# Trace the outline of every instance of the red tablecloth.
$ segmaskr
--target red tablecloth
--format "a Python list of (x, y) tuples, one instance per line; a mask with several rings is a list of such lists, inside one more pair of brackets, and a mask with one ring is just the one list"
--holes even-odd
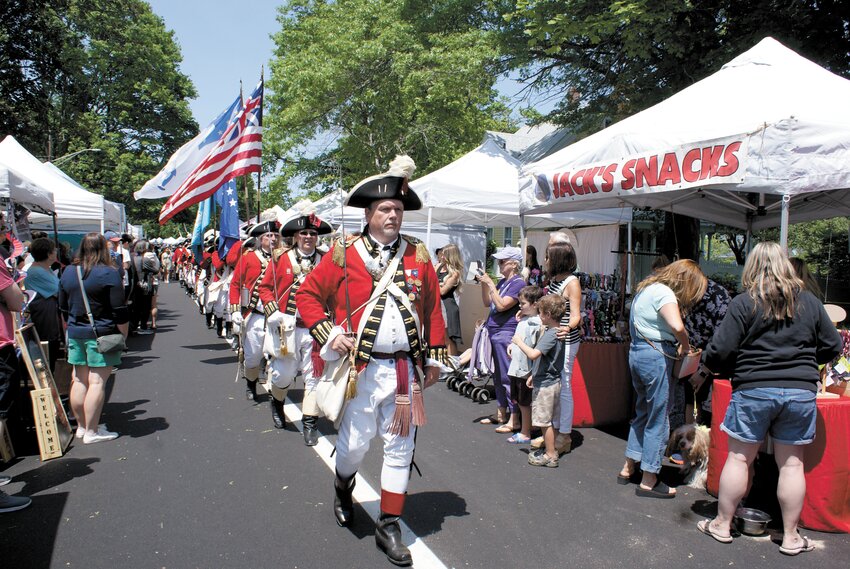
[[(850, 533), (850, 398), (817, 399), (818, 413), (816, 439), (812, 444), (807, 446), (804, 457), (807, 491), (800, 520), (802, 526), (815, 530)], [(707, 487), (710, 494), (717, 495), (720, 475), (728, 453), (727, 436), (720, 428), (731, 397), (731, 381), (718, 379), (714, 384), (712, 395), (712, 432)]]
[(631, 418), (633, 392), (628, 364), (628, 344), (582, 343), (573, 369), (572, 388), (574, 402), (574, 427), (593, 427), (626, 421)]

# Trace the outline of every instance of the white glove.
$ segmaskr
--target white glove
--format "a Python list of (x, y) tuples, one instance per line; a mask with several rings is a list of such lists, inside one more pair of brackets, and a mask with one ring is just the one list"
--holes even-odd
[(243, 323), (244, 320), (242, 315), (240, 311), (236, 311), (232, 313), (231, 314), (231, 321), (235, 327), (236, 326), (241, 327)]
[(277, 310), (271, 315), (267, 319), (267, 324), (270, 330), (277, 330), (283, 324), (284, 320), (284, 314), (281, 310)]

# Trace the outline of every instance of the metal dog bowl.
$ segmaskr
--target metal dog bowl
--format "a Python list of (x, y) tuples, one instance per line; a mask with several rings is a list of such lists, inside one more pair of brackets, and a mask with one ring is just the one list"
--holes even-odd
[(739, 507), (736, 511), (734, 518), (736, 526), (741, 533), (747, 535), (756, 536), (764, 534), (766, 531), (767, 524), (771, 521), (771, 517), (765, 512), (753, 508)]

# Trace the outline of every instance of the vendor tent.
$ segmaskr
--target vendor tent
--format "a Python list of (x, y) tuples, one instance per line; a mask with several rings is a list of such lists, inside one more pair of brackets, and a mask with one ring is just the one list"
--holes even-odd
[[(463, 223), (487, 226), (522, 226), (517, 189), (521, 163), (498, 145), (494, 140), (488, 138), (484, 143), (462, 157), (442, 168), (409, 183), (423, 202), (423, 209), (405, 213), (405, 221), (418, 221), (440, 223)], [(526, 216), (524, 227), (532, 228), (572, 227), (616, 223), (628, 223), (631, 219), (631, 206), (620, 204), (605, 210)]]
[(10, 200), (14, 203), (19, 204), (33, 211), (45, 214), (51, 214), (54, 210), (54, 204), (52, 192), (42, 187), (10, 165), (0, 159), (0, 200)]
[(768, 37), (711, 75), (657, 105), (621, 121), (546, 158), (523, 167), (520, 182), (520, 202), (523, 213), (579, 212), (589, 208), (630, 206), (662, 209), (740, 228), (755, 229), (782, 224), (784, 239), (788, 223), (850, 214), (850, 82), (823, 69)]
[[(123, 233), (127, 227), (125, 213), (125, 208), (124, 204), (113, 202), (103, 199), (104, 219), (104, 230), (111, 230)], [(91, 193), (75, 180), (62, 170), (49, 161), (43, 164), (55, 173), (61, 176), (82, 190)]]
[[(53, 193), (57, 222), (61, 230), (82, 232), (89, 231), (103, 231), (105, 227), (104, 223), (105, 213), (103, 197), (85, 190), (54, 171), (27, 151), (11, 136), (7, 136), (0, 144), (0, 161), (14, 165), (15, 169), (40, 187)], [(54, 223), (47, 216), (33, 213), (30, 217), (31, 226), (35, 228), (52, 229)]]

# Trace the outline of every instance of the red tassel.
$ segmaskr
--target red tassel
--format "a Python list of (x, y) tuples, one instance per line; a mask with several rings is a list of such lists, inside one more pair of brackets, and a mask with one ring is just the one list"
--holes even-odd
[(395, 400), (395, 410), (390, 427), (390, 433), (404, 437), (408, 437), (410, 432), (411, 406), (410, 397), (407, 395), (397, 394)]
[(320, 351), (321, 347), (316, 340), (313, 340), (313, 344), (311, 352), (311, 360), (313, 368), (314, 377), (318, 377), (322, 375), (324, 370), (325, 362), (320, 355)]
[(424, 399), (421, 387), (418, 381), (414, 381), (412, 388), (412, 421), (415, 426), (419, 427), (424, 426), (427, 422), (424, 405)]

